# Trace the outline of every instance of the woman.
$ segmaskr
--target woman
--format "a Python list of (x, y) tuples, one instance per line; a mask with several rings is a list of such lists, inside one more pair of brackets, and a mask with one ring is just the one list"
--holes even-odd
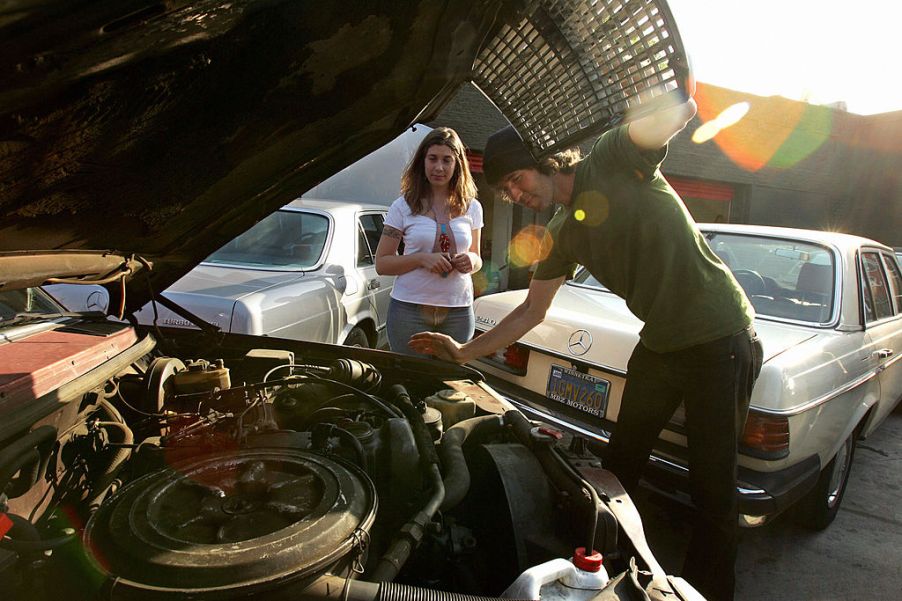
[[(473, 309), (473, 287), (471, 274), (481, 268), (480, 235), (483, 224), (482, 206), (475, 198), (476, 188), (466, 159), (464, 146), (454, 130), (441, 127), (433, 130), (425, 137), (402, 175), (401, 184), (402, 195), (390, 207), (376, 253), (376, 272), (385, 275), (396, 275), (387, 317), (387, 329), (390, 347), (395, 352), (416, 354), (408, 345), (409, 337), (416, 332), (427, 331), (445, 333), (461, 343), (472, 338), (475, 328)], [(396, 254), (403, 241), (403, 255)]]

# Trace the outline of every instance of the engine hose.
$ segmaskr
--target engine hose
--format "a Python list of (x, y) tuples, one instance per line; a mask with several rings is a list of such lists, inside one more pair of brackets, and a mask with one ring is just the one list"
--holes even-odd
[(444, 497), (444, 489), (438, 464), (429, 465), (430, 476), (433, 484), (434, 492), (427, 505), (400, 529), (400, 534), (393, 540), (388, 549), (380, 559), (372, 574), (372, 579), (379, 582), (389, 582), (395, 578), (425, 534), (426, 525), (430, 522), (440, 506)]
[(344, 443), (351, 447), (354, 452), (358, 465), (363, 468), (367, 466), (365, 451), (362, 444), (356, 436), (349, 431), (331, 423), (318, 423), (312, 428), (314, 448), (322, 447), (327, 439), (334, 436)]
[(445, 498), (445, 490), (439, 466), (438, 456), (431, 436), (421, 414), (413, 405), (404, 385), (396, 384), (388, 388), (388, 395), (391, 403), (401, 411), (410, 423), (422, 467), (431, 481), (433, 493), (422, 510), (403, 526), (379, 561), (373, 572), (373, 579), (377, 581), (391, 581), (400, 571), (412, 552), (423, 538), (426, 526), (430, 522)]
[[(42, 448), (54, 443), (58, 432), (54, 426), (45, 425), (39, 427), (11, 443), (0, 451), (0, 493), (4, 493), (10, 498), (15, 498), (27, 492), (40, 476), (49, 458), (50, 452), (42, 452)], [(27, 474), (23, 473), (13, 482), (13, 476), (24, 468), (30, 468)]]
[(123, 445), (114, 453), (107, 466), (95, 480), (92, 487), (92, 495), (88, 501), (88, 506), (92, 512), (102, 503), (122, 466), (131, 457), (132, 451), (131, 446), (134, 442), (134, 435), (117, 409), (106, 399), (100, 401), (98, 411), (106, 413), (110, 420), (97, 422), (97, 426), (108, 429), (114, 429), (120, 432), (122, 438), (118, 442)]
[(73, 529), (68, 529), (65, 535), (47, 539), (42, 539), (33, 524), (24, 518), (13, 514), (6, 514), (14, 524), (4, 538), (0, 539), (0, 548), (20, 553), (40, 553), (47, 550), (55, 549), (76, 539), (78, 533)]
[(373, 365), (356, 360), (346, 359), (342, 358), (335, 361), (328, 367), (328, 378), (349, 384), (361, 389), (368, 393), (378, 389), (382, 381), (382, 375)]
[(432, 464), (439, 465), (438, 456), (430, 433), (423, 419), (422, 415), (413, 405), (409, 394), (404, 386), (400, 384), (395, 384), (389, 387), (387, 396), (392, 404), (400, 411), (410, 424), (422, 464), (426, 466)]
[(520, 442), (534, 453), (546, 474), (557, 487), (566, 491), (572, 499), (581, 500), (585, 511), (588, 524), (588, 543), (585, 547), (588, 552), (595, 549), (595, 540), (599, 510), (602, 506), (601, 500), (593, 486), (586, 481), (568, 464), (556, 453), (551, 445), (537, 443), (531, 435), (532, 425), (521, 412), (512, 409), (504, 414), (505, 422), (512, 426), (512, 430)]
[(445, 475), (443, 482), (446, 494), (441, 506), (441, 510), (448, 510), (458, 505), (468, 493), (471, 481), (470, 474), (464, 455), (462, 447), (468, 438), (476, 432), (476, 436), (497, 431), (503, 427), (503, 420), (501, 415), (486, 415), (468, 419), (457, 423), (446, 431), (443, 435), (438, 449)]
[(380, 585), (375, 601), (499, 601), (499, 598), (454, 593), (412, 586), (386, 582)]
[[(400, 584), (385, 582), (380, 583), (358, 580), (348, 580), (335, 576), (323, 576), (313, 583), (298, 596), (299, 601), (316, 600), (322, 600), (332, 598), (348, 601), (501, 601), (501, 598), (454, 593)], [(511, 599), (506, 599), (503, 601), (518, 601)]]

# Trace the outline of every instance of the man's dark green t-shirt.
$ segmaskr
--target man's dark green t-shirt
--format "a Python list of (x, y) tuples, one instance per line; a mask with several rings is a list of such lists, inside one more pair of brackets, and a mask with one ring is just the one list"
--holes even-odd
[(594, 277), (614, 293), (625, 299), (630, 310), (646, 323), (639, 335), (645, 346), (654, 352), (671, 352), (737, 333), (751, 323), (753, 311), (747, 298), (729, 270), (711, 250), (682, 201), (662, 176), (658, 168), (666, 155), (666, 148), (650, 152), (640, 150), (630, 139), (625, 125), (605, 133), (596, 141), (590, 154), (577, 165), (571, 204), (560, 209), (548, 224), (547, 257), (539, 263), (533, 277), (539, 281), (571, 275), (576, 264), (584, 265)]

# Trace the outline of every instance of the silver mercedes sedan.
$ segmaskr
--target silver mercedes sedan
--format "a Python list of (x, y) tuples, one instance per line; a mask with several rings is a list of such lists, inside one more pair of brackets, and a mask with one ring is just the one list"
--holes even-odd
[[(305, 199), (296, 200), (262, 220), (212, 254), (163, 293), (168, 299), (225, 332), (378, 348), (386, 343), (385, 319), (394, 277), (376, 274), (373, 254), (382, 231), (386, 207), (380, 205)], [(163, 306), (147, 304), (137, 314), (140, 323), (193, 328), (192, 319)]]

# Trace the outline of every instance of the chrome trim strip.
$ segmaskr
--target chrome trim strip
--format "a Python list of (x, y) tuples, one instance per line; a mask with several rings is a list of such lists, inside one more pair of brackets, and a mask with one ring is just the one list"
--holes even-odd
[(881, 370), (877, 369), (863, 375), (825, 394), (802, 405), (788, 409), (780, 410), (760, 408), (756, 406), (749, 407), (759, 413), (782, 416), (792, 416), (800, 414), (832, 400), (858, 387), (875, 378)]
[(902, 354), (895, 354), (891, 357), (887, 361), (877, 368), (877, 373), (884, 371), (890, 367), (902, 358)]
[[(520, 410), (533, 415), (539, 416), (544, 420), (552, 423), (572, 432), (582, 435), (586, 437), (604, 442), (605, 444), (609, 443), (609, 438), (574, 425), (548, 414), (541, 412), (518, 401), (506, 395), (500, 395), (506, 400)], [(664, 465), (673, 470), (680, 472), (688, 477), (688, 468), (653, 454), (649, 458), (650, 462)], [(753, 489), (737, 486), (737, 492), (742, 495), (762, 495), (767, 494), (767, 491), (760, 489)]]

